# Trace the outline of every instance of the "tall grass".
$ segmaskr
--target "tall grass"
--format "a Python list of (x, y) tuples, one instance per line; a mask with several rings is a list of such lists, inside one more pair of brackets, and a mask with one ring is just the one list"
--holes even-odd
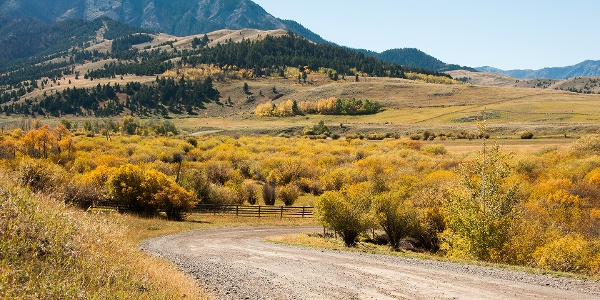
[(0, 296), (5, 299), (155, 299), (207, 298), (188, 278), (179, 273), (169, 264), (141, 252), (133, 241), (124, 222), (114, 222), (111, 216), (83, 212), (71, 208), (44, 195), (34, 194), (28, 190), (19, 187), (5, 174), (1, 174), (0, 180), (3, 184), (0, 188)]

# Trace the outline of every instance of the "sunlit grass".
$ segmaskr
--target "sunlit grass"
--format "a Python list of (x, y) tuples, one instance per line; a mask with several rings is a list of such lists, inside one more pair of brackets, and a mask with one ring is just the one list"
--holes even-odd
[(196, 299), (204, 299), (208, 296), (189, 278), (176, 270), (170, 263), (143, 253), (138, 247), (138, 241), (151, 235), (152, 228), (158, 228), (157, 233), (180, 231), (185, 223), (174, 226), (170, 222), (155, 220), (155, 227), (146, 222), (144, 231), (132, 225), (139, 226), (141, 219), (113, 214), (86, 213), (80, 210), (71, 208), (44, 195), (37, 195), (16, 186), (5, 176), (1, 176), (3, 184), (0, 190), (0, 204), (2, 208), (0, 222), (0, 233), (2, 240), (0, 247), (0, 294), (5, 299), (179, 299), (187, 298)]
[(209, 296), (191, 279), (174, 268), (171, 263), (144, 253), (138, 247), (139, 243), (149, 238), (186, 231), (222, 227), (315, 225), (316, 221), (311, 218), (298, 219), (278, 218), (247, 218), (217, 215), (190, 215), (187, 222), (173, 222), (160, 218), (146, 219), (109, 210), (96, 210), (85, 212), (60, 203), (46, 196), (33, 194), (17, 186), (5, 176), (1, 176), (5, 183), (0, 190), (2, 212), (0, 222), (2, 241), (0, 249), (0, 294), (9, 299), (21, 298), (62, 299), (91, 298), (134, 299), (203, 299)]

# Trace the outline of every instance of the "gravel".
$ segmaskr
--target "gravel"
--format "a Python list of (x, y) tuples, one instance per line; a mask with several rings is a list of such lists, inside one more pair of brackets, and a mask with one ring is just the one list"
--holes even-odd
[(262, 242), (263, 237), (303, 232), (318, 232), (323, 229), (316, 227), (254, 227), (250, 228), (231, 228), (194, 231), (165, 236), (148, 240), (139, 246), (145, 251), (171, 261), (181, 270), (194, 278), (217, 299), (600, 299), (600, 282), (596, 281), (521, 272), (495, 268), (390, 256), (289, 246)]

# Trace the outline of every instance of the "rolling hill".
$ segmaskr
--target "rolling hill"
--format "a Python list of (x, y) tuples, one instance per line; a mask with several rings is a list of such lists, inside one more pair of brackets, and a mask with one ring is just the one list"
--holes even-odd
[(372, 51), (363, 49), (357, 50), (367, 55), (380, 59), (385, 62), (401, 64), (402, 65), (421, 68), (428, 70), (432, 70), (440, 72), (445, 72), (455, 70), (460, 70), (477, 71), (471, 68), (443, 62), (436, 58), (418, 49), (412, 48), (404, 48), (400, 49), (396, 48), (397, 49), (392, 49), (379, 53)]

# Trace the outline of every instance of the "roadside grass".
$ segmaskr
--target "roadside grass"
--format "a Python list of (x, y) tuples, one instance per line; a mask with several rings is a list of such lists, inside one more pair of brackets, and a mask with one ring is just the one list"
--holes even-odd
[(4, 183), (0, 190), (1, 211), (0, 230), (2, 241), (0, 248), (0, 295), (6, 299), (101, 299), (105, 298), (118, 299), (206, 299), (207, 295), (187, 277), (176, 270), (171, 264), (143, 253), (127, 237), (130, 231), (124, 222), (119, 225), (121, 218), (109, 215), (88, 213), (67, 206), (46, 195), (34, 194), (27, 190), (17, 186), (4, 174), (1, 179)]
[(564, 277), (595, 281), (600, 283), (600, 277), (593, 277), (581, 274), (555, 271), (528, 267), (494, 263), (472, 260), (449, 258), (425, 252), (416, 252), (408, 250), (392, 251), (388, 245), (379, 245), (362, 241), (358, 242), (355, 247), (346, 247), (342, 239), (328, 236), (324, 238), (323, 234), (305, 233), (294, 234), (264, 237), (263, 241), (272, 243), (312, 248), (373, 254), (396, 256), (406, 258), (444, 262), (466, 265), (473, 265), (515, 271), (519, 271), (534, 274), (548, 275), (554, 277)]
[(316, 225), (315, 219), (244, 218), (232, 216), (190, 215), (187, 222), (174, 222), (159, 218), (147, 219), (125, 214), (120, 214), (110, 210), (84, 211), (70, 207), (53, 199), (51, 195), (34, 194), (27, 189), (20, 187), (5, 173), (0, 178), (4, 184), (0, 187), (0, 270), (0, 295), (6, 299), (36, 298), (43, 299), (208, 299), (208, 294), (192, 279), (179, 271), (169, 262), (142, 252), (137, 245), (148, 238), (185, 231), (221, 227), (258, 226), (297, 226)]

